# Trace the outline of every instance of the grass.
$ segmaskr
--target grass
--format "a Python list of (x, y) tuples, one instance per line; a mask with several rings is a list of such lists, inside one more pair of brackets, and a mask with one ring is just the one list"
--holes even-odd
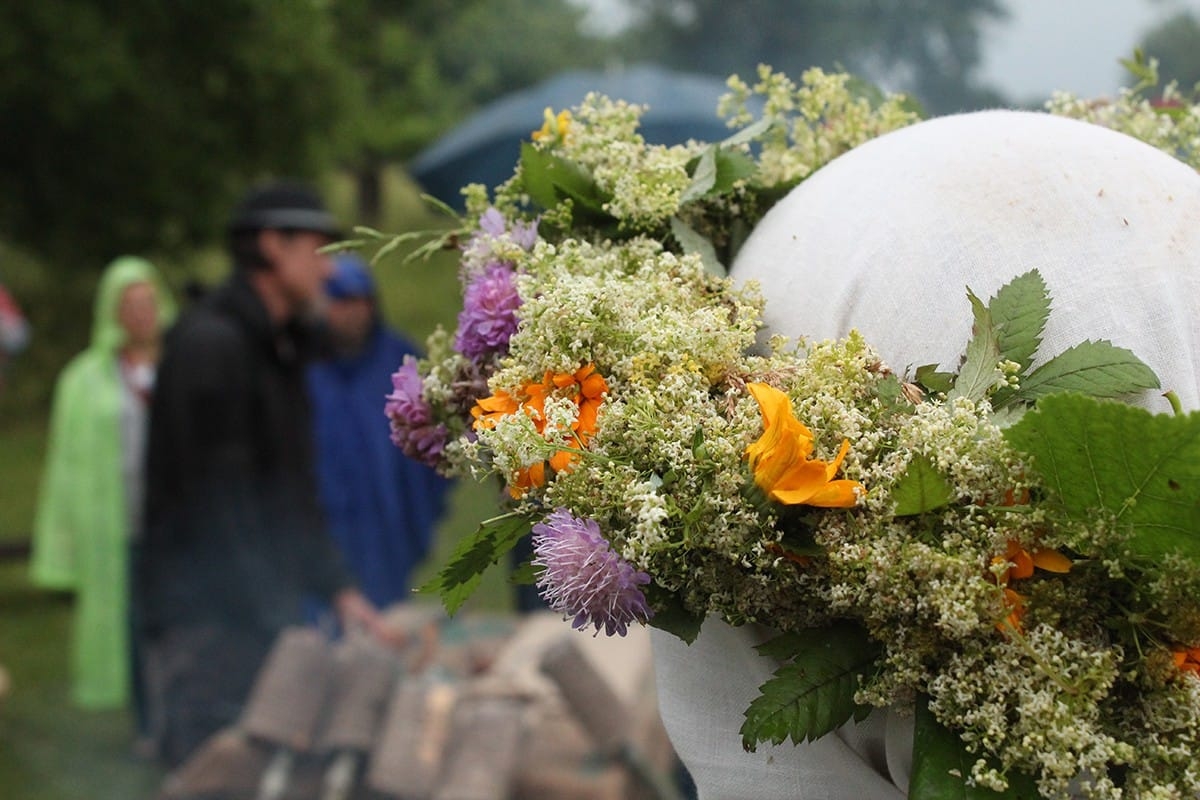
[[(70, 596), (40, 591), (29, 584), (25, 560), (0, 561), (0, 663), (10, 672), (12, 687), (6, 700), (0, 701), (0, 798), (7, 800), (131, 800), (151, 797), (163, 776), (161, 769), (132, 756), (132, 721), (126, 712), (99, 713), (76, 710), (68, 700), (68, 643), (72, 612)], [(48, 335), (62, 319), (79, 311), (45, 306), (59, 297), (43, 266), (27, 258), (8, 260), (4, 276), (39, 298), (37, 310), (26, 308), (35, 326), (34, 346), (18, 362), (9, 398), (0, 393), (0, 546), (26, 541), (32, 528), (44, 455), (49, 379), (78, 346), (79, 324), (65, 341)], [(452, 253), (423, 262), (404, 263), (396, 257), (375, 268), (384, 319), (416, 341), (422, 341), (438, 324), (453, 327), (458, 301), (457, 273)], [(496, 485), (481, 485), (466, 479), (456, 484), (436, 539), (436, 552), (418, 572), (416, 582), (428, 580), (460, 539), (471, 534), (481, 520), (498, 513)], [(441, 220), (421, 213), (420, 201), (400, 173), (389, 173), (385, 230), (427, 229)], [(219, 252), (206, 250), (176, 263), (162, 265), (177, 287), (189, 275), (211, 283), (221, 277), (224, 262)], [(507, 610), (512, 608), (512, 591), (501, 568), (488, 573), (466, 609)], [(350, 190), (343, 178), (333, 181), (331, 202), (344, 219), (354, 219), (344, 208)], [(94, 285), (94, 276), (73, 278), (75, 284)]]

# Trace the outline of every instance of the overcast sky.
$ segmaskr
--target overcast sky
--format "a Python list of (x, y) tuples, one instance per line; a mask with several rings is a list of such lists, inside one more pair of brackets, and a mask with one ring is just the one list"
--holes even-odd
[(1200, 0), (1005, 0), (1010, 12), (1010, 18), (985, 30), (985, 55), (980, 75), (1017, 101), (1045, 98), (1055, 88), (1090, 97), (1113, 94), (1123, 82), (1124, 73), (1117, 61), (1131, 54), (1140, 34), (1165, 17), (1181, 9), (1190, 9), (1200, 13)]

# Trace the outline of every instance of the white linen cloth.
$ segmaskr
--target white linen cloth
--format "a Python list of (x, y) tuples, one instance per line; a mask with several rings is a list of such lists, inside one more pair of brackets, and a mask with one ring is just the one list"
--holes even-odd
[[(1136, 352), (1180, 398), (1185, 410), (1200, 409), (1200, 176), (1186, 165), (1130, 137), (1092, 125), (1033, 112), (991, 111), (934, 119), (876, 139), (835, 160), (797, 188), (767, 215), (741, 251), (732, 272), (738, 281), (759, 280), (767, 298), (766, 321), (771, 331), (814, 339), (840, 337), (857, 327), (896, 371), (935, 362), (954, 370), (967, 340), (972, 319), (966, 288), (985, 301), (1013, 277), (1037, 267), (1048, 285), (1053, 305), (1040, 352), (1047, 358), (1087, 338), (1106, 339)], [(711, 617), (691, 647), (656, 629), (652, 634), (661, 711), (674, 745), (696, 781), (701, 800), (888, 800), (905, 796), (911, 759), (911, 721), (888, 711), (812, 744), (760, 747), (755, 754), (743, 753), (738, 733), (744, 710), (776, 666), (751, 649), (767, 632), (752, 626), (733, 628)], [(1155, 411), (1170, 411), (1160, 392), (1146, 392), (1139, 402)]]

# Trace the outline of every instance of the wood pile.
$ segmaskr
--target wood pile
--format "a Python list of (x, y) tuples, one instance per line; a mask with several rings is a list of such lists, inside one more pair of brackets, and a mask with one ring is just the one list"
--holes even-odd
[(332, 643), (313, 628), (295, 628), (282, 633), (264, 667), (238, 724), (212, 738), (165, 782), (159, 800), (641, 800), (679, 797), (674, 785), (675, 758), (657, 713), (648, 632), (638, 628), (624, 638), (595, 638), (573, 630), (554, 613), (513, 616), (467, 615), (448, 621), (429, 609), (414, 606), (393, 611), (394, 621), (408, 630), (410, 646), (399, 652), (359, 637)]

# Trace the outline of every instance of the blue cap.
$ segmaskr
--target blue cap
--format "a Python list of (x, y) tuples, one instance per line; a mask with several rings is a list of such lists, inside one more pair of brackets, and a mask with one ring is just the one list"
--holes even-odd
[(327, 294), (334, 299), (373, 298), (375, 294), (375, 285), (367, 263), (357, 255), (346, 253), (340, 253), (334, 257), (334, 272), (325, 285)]

